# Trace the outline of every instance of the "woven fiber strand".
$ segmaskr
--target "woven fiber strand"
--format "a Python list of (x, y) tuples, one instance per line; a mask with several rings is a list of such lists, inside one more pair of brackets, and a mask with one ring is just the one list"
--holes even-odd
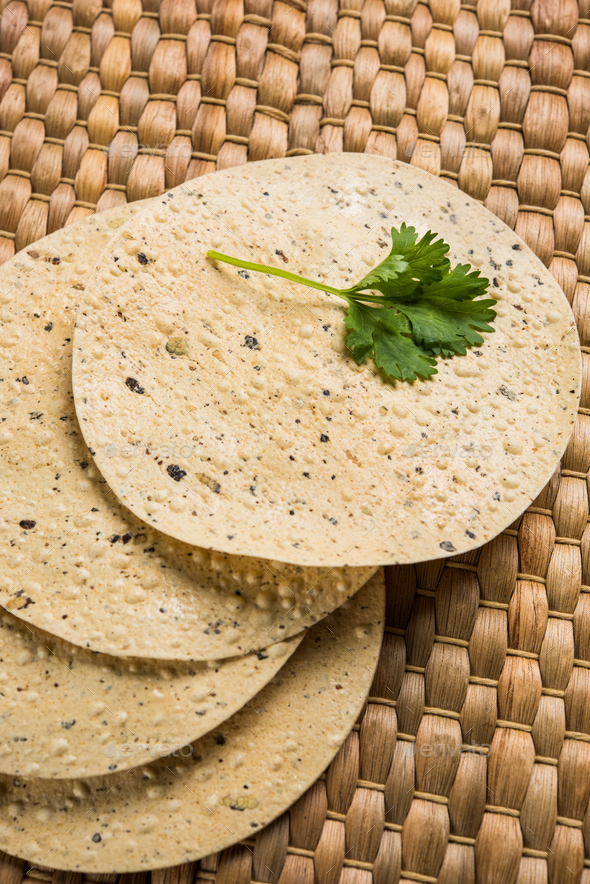
[[(393, 884), (411, 882), (457, 884), (590, 884), (590, 537), (588, 499), (590, 456), (590, 183), (588, 141), (590, 115), (590, 0), (487, 0), (461, 5), (459, 0), (312, 0), (132, 0), (0, 1), (0, 259), (89, 212), (157, 194), (197, 175), (253, 160), (318, 151), (368, 151), (411, 162), (482, 201), (526, 241), (559, 281), (572, 305), (583, 347), (584, 382), (579, 419), (559, 472), (526, 513), (492, 543), (466, 557), (389, 570), (387, 633), (369, 704), (329, 771), (289, 811), (246, 843), (187, 866), (151, 873), (151, 884)], [(39, 879), (61, 884), (149, 884), (150, 875), (70, 875), (1, 856), (0, 884), (31, 884)]]

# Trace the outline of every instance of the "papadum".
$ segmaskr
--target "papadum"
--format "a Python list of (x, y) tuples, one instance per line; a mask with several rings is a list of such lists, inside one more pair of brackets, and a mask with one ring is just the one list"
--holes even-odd
[(289, 807), (323, 772), (351, 729), (365, 702), (378, 661), (383, 631), (384, 582), (382, 570), (344, 606), (307, 632), (302, 644), (268, 686), (228, 721), (190, 746), (177, 758), (165, 758), (131, 771), (87, 779), (47, 782), (0, 776), (0, 849), (39, 863), (71, 871), (119, 873), (177, 865), (210, 854), (251, 835)]
[[(74, 340), (74, 391), (81, 430), (109, 487), (140, 519), (171, 536), (200, 547), (316, 567), (408, 563), (468, 551), (485, 543), (511, 523), (532, 501), (551, 476), (572, 432), (579, 400), (581, 361), (577, 334), (568, 302), (548, 270), (505, 224), (464, 193), (410, 165), (363, 154), (333, 154), (270, 160), (204, 176), (151, 203), (106, 249), (81, 299)], [(326, 278), (336, 288), (354, 284), (388, 253), (392, 227), (403, 223), (444, 236), (452, 264), (467, 263), (489, 277), (498, 306), (494, 333), (464, 355), (438, 361), (438, 373), (427, 381), (391, 383), (369, 362), (358, 367), (347, 348), (342, 301), (323, 292), (208, 260), (207, 249), (289, 269), (305, 277)]]
[(182, 748), (227, 719), (261, 690), (299, 645), (302, 634), (258, 652), (223, 660), (195, 663), (121, 659), (100, 654), (66, 643), (30, 626), (6, 612), (0, 610), (0, 772), (16, 776), (48, 778), (77, 778), (121, 771), (164, 757), (177, 757)]
[(185, 660), (224, 659), (264, 648), (307, 628), (355, 592), (376, 568), (307, 569), (249, 557), (215, 553), (177, 542), (153, 530), (120, 505), (110, 486), (97, 470), (77, 424), (71, 388), (71, 344), (76, 309), (94, 263), (117, 231), (137, 209), (132, 205), (87, 218), (67, 230), (57, 231), (0, 267), (0, 418), (1, 519), (0, 524), (0, 603), (18, 617), (75, 644), (110, 655)]

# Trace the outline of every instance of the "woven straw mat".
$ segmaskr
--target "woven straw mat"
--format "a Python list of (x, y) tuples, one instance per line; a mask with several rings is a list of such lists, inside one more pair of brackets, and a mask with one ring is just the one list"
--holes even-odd
[[(247, 842), (195, 863), (150, 874), (152, 884), (264, 884), (395, 884), (399, 881), (447, 884), (590, 884), (590, 536), (587, 483), (590, 455), (590, 325), (586, 322), (590, 275), (590, 181), (587, 139), (590, 109), (590, 0), (503, 0), (480, 0), (475, 7), (456, 0), (309, 0), (122, 0), (0, 1), (0, 259), (88, 213), (154, 195), (201, 174), (255, 160), (320, 151), (367, 151), (417, 164), (481, 201), (524, 238), (559, 281), (572, 305), (583, 346), (585, 380), (578, 424), (558, 473), (524, 516), (483, 549), (459, 558), (389, 570), (387, 633), (371, 698), (357, 726), (326, 773), (289, 811)], [(1, 856), (0, 884), (42, 880), (70, 884), (88, 881), (117, 884), (117, 875), (69, 875)], [(125, 884), (149, 884), (149, 874), (126, 877)]]

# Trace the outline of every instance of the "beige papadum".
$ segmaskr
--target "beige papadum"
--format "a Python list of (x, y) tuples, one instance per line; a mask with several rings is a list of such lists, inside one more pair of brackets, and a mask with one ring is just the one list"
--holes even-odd
[(72, 871), (121, 872), (170, 866), (194, 860), (252, 835), (291, 805), (322, 773), (351, 729), (365, 701), (378, 660), (383, 630), (384, 602), (383, 572), (379, 572), (345, 605), (309, 631), (301, 645), (269, 685), (233, 717), (174, 758), (166, 758), (127, 772), (88, 779), (47, 782), (0, 776), (0, 848), (34, 862)]
[(99, 654), (68, 644), (24, 623), (6, 612), (0, 610), (0, 773), (16, 776), (48, 778), (77, 778), (125, 770), (172, 754), (226, 720), (261, 690), (299, 645), (302, 635), (272, 645), (268, 650), (229, 659), (196, 663), (123, 659)]
[(0, 475), (0, 603), (20, 618), (82, 647), (114, 655), (185, 660), (221, 659), (258, 650), (307, 628), (351, 595), (376, 569), (308, 569), (245, 557), (215, 553), (179, 543), (151, 529), (124, 508), (93, 463), (77, 423), (71, 388), (71, 346), (76, 309), (93, 265), (118, 229), (137, 209), (132, 205), (82, 220), (72, 228), (54, 233), (0, 267)]
[[(82, 431), (112, 491), (143, 521), (176, 538), (208, 548), (311, 566), (366, 565), (413, 562), (477, 548), (505, 528), (528, 506), (551, 476), (573, 429), (580, 389), (580, 352), (569, 304), (555, 280), (525, 244), (500, 220), (462, 192), (406, 164), (360, 153), (271, 160), (206, 176), (150, 204), (105, 250), (82, 298), (74, 341), (74, 394)], [(390, 228), (405, 223), (441, 234), (449, 244), (451, 264), (469, 263), (491, 279), (491, 293), (498, 299), (496, 331), (462, 357), (439, 361), (437, 375), (425, 382), (391, 384), (370, 362), (359, 368), (347, 348), (343, 301), (322, 292), (210, 261), (205, 252), (211, 248), (328, 281), (334, 287), (350, 286), (390, 252)]]

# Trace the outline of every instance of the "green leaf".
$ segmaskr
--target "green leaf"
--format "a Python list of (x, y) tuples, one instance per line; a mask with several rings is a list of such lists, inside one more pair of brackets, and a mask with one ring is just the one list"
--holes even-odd
[(428, 299), (424, 297), (411, 304), (398, 304), (399, 309), (410, 321), (413, 336), (423, 347), (437, 355), (448, 356), (454, 354), (465, 355), (467, 346), (480, 345), (485, 341), (478, 332), (494, 332), (493, 327), (488, 323), (496, 317), (495, 311), (490, 308), (496, 304), (496, 300), (490, 299), (476, 301), (435, 298)]
[(372, 270), (356, 284), (345, 291), (352, 294), (366, 290), (375, 290), (380, 291), (385, 295), (404, 274), (407, 276), (409, 269), (408, 262), (400, 255), (392, 252), (384, 261)]
[[(449, 250), (449, 246), (442, 238), (436, 239), (437, 233), (429, 231), (418, 241), (415, 229), (402, 224), (399, 232), (392, 227), (392, 248), (401, 250), (409, 266), (408, 278), (415, 280), (422, 286), (427, 285), (439, 279), (450, 267), (450, 263), (446, 255)], [(414, 240), (414, 245), (410, 245), (410, 239)]]
[(480, 345), (485, 341), (479, 332), (491, 333), (495, 329), (489, 324), (496, 317), (494, 299), (480, 300), (489, 287), (489, 280), (467, 264), (451, 267), (447, 254), (450, 246), (430, 230), (419, 241), (415, 228), (402, 223), (400, 229), (391, 228), (392, 246), (389, 256), (355, 285), (346, 289), (337, 289), (319, 280), (310, 280), (280, 268), (245, 261), (214, 251), (207, 252), (207, 257), (247, 269), (281, 277), (293, 282), (309, 286), (347, 301), (346, 325), (349, 331), (347, 345), (359, 365), (368, 356), (389, 377), (405, 380), (428, 377), (436, 372), (436, 357), (465, 356), (467, 346)]
[(351, 330), (347, 337), (347, 346), (352, 352), (354, 357), (358, 364), (362, 363), (366, 356), (370, 356), (374, 348), (373, 333), (375, 326), (375, 321), (373, 316), (374, 310), (365, 305), (350, 300), (345, 321), (347, 327)]
[(391, 229), (392, 247), (388, 257), (351, 288), (344, 290), (346, 293), (355, 294), (368, 289), (380, 291), (385, 297), (397, 299), (401, 297), (409, 298), (418, 287), (432, 284), (442, 279), (443, 275), (449, 271), (450, 263), (445, 256), (450, 247), (441, 239), (436, 240), (437, 234), (429, 231), (419, 240), (415, 228), (402, 223), (400, 230)]
[(368, 356), (373, 356), (376, 365), (388, 376), (402, 380), (414, 380), (418, 377), (425, 378), (437, 373), (436, 362), (411, 336), (411, 329), (408, 320), (394, 308), (385, 307), (377, 308), (351, 301), (349, 306), (345, 324), (351, 331), (347, 339), (347, 344), (359, 364)]
[(484, 295), (489, 285), (489, 279), (481, 276), (479, 270), (470, 272), (471, 268), (468, 264), (463, 265), (459, 264), (443, 275), (440, 280), (422, 288), (422, 295), (426, 298), (435, 298), (461, 300), (473, 299)]

